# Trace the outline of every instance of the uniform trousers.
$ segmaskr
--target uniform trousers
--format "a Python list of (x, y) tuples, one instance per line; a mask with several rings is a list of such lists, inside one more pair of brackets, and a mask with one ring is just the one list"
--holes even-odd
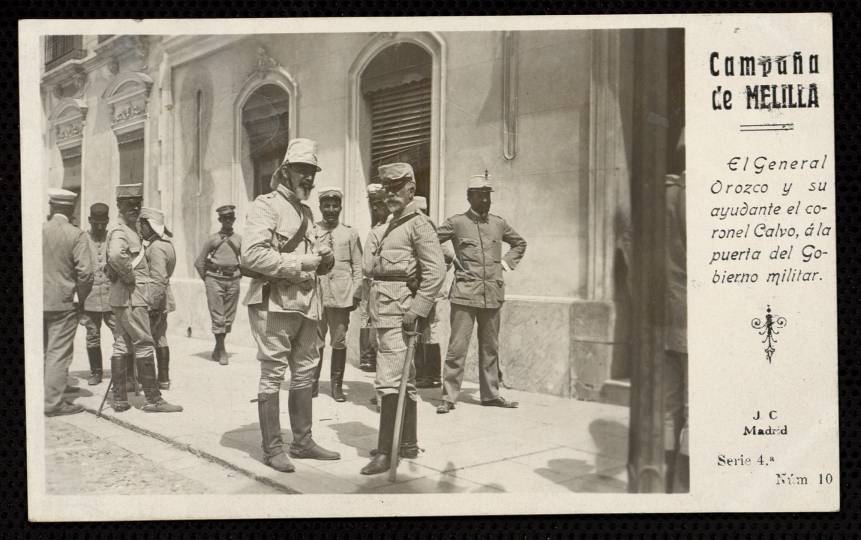
[(64, 391), (67, 383), (68, 369), (73, 357), (73, 345), (78, 319), (78, 313), (74, 310), (66, 311), (43, 311), (44, 379), (44, 409), (46, 413), (52, 412), (61, 404)]
[(167, 323), (167, 318), (168, 312), (164, 311), (152, 311), (150, 314), (150, 322), (153, 341), (156, 348), (162, 348), (170, 346), (166, 337)]
[[(382, 396), (389, 394), (398, 394), (402, 378), (403, 366), (407, 349), (407, 341), (408, 337), (401, 327), (395, 328), (376, 328), (371, 330), (371, 340), (377, 351), (377, 360), (375, 382), (375, 387), (379, 402), (382, 403)], [(407, 387), (407, 394), (412, 400), (417, 401), (417, 393), (415, 383), (415, 365), (413, 360), (410, 365)]]
[(320, 343), (318, 332), (319, 321), (308, 318), (299, 313), (272, 312), (267, 310), (264, 304), (248, 305), (250, 327), (258, 349), (257, 358), (260, 362), (260, 376), (258, 392), (269, 394), (279, 392), (288, 367), (291, 373), (290, 390), (312, 387), (314, 375), (319, 356), (318, 348)]
[(240, 278), (214, 276), (208, 273), (204, 280), (209, 311), (211, 319), (213, 334), (222, 334), (228, 332), (234, 321), (240, 292)]
[(102, 312), (90, 311), (86, 311), (81, 314), (80, 321), (86, 329), (86, 346), (88, 349), (95, 348), (100, 348), (101, 344), (101, 333), (100, 333), (102, 322), (106, 325), (113, 334), (116, 322), (112, 311)]
[(423, 326), (419, 341), (424, 344), (439, 344), (439, 326), (440, 322), (439, 309), (439, 300), (436, 304), (432, 311), (430, 320), (425, 324)]
[(113, 355), (125, 355), (133, 351), (137, 359), (152, 358), (154, 354), (154, 346), (150, 324), (150, 319), (147, 307), (141, 306), (127, 306), (123, 307), (112, 307), (116, 321), (114, 333)]
[(319, 322), (319, 337), (321, 346), (324, 346), (327, 332), (331, 332), (330, 344), (332, 349), (346, 349), (346, 336), (349, 323), (350, 312), (348, 308), (324, 307), (322, 318)]
[(452, 402), (456, 401), (461, 390), (466, 356), (476, 320), (478, 324), (478, 340), (480, 397), (481, 401), (489, 401), (499, 397), (498, 362), (498, 338), (500, 319), (500, 308), (479, 308), (451, 303), (450, 319), (451, 323), (451, 334), (445, 362), (443, 390), (443, 399)]

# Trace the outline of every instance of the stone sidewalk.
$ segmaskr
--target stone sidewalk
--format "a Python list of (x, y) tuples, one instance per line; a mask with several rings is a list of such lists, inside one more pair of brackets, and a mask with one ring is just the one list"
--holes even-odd
[[(477, 384), (466, 383), (457, 408), (445, 416), (436, 414), (440, 389), (422, 390), (418, 410), (419, 445), (425, 450), (418, 458), (401, 462), (396, 483), (389, 483), (387, 475), (363, 476), (358, 471), (369, 460), (369, 451), (376, 447), (378, 414), (369, 400), (373, 395), (373, 374), (365, 373), (348, 364), (345, 379), (346, 403), (335, 403), (329, 395), (327, 347), (319, 398), (314, 400), (314, 439), (323, 446), (341, 453), (340, 461), (295, 460), (296, 472), (285, 475), (263, 465), (256, 404), (249, 401), (255, 398), (259, 371), (254, 349), (230, 344), (230, 366), (221, 366), (209, 360), (212, 342), (171, 335), (171, 390), (163, 392), (167, 400), (184, 406), (184, 412), (175, 414), (148, 414), (139, 410), (145, 398), (130, 396), (134, 408), (116, 415), (107, 403), (103, 412), (105, 419), (191, 452), (284, 492), (303, 493), (421, 493), (476, 492), (546, 493), (561, 492), (625, 492), (629, 408), (509, 390), (503, 392), (507, 398), (521, 402), (518, 410), (480, 407)], [(80, 393), (66, 395), (94, 414), (107, 387), (107, 378), (100, 386), (90, 387), (85, 384), (89, 371), (82, 330), (77, 333), (70, 383), (81, 387)], [(290, 441), (285, 384), (282, 396), (282, 426), (285, 443)], [(106, 371), (109, 367), (110, 340), (103, 334)]]

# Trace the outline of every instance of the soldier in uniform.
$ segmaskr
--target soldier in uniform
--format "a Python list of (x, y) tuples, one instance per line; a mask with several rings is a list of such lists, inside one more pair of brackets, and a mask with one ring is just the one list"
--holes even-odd
[[(447, 297), (448, 270), (452, 267), (454, 252), (448, 243), (441, 245), (446, 266), (446, 278), (437, 297), (432, 319), (428, 320), (416, 346), (415, 360), (416, 372), (416, 388), (439, 388), (441, 384), (441, 354), (439, 342), (439, 324), (440, 320), (439, 311), (436, 306)], [(428, 214), (427, 198), (421, 196), (415, 196), (416, 205), (424, 214)]]
[[(367, 278), (363, 276), (362, 291), (362, 303), (360, 310), (361, 327), (360, 332), (360, 360), (359, 369), (366, 372), (376, 372), (376, 350), (370, 337), (370, 328), (367, 307), (367, 299), (370, 282)], [(385, 197), (386, 193), (381, 184), (373, 183), (367, 186), (367, 191), (372, 221), (372, 229), (381, 225), (385, 224), (390, 214), (385, 203)]]
[(221, 229), (208, 238), (195, 262), (195, 267), (200, 277), (204, 280), (208, 305), (212, 324), (212, 331), (215, 337), (215, 345), (211, 359), (222, 365), (228, 365), (228, 354), (225, 348), (225, 336), (230, 332), (235, 316), (239, 295), (241, 275), (240, 268), (240, 255), (243, 239), (233, 230), (235, 219), (235, 205), (225, 205), (217, 208), (218, 220), (222, 225)]
[(122, 412), (130, 408), (127, 398), (126, 375), (130, 361), (135, 363), (147, 403), (142, 409), (146, 412), (181, 412), (183, 407), (168, 403), (162, 397), (157, 384), (154, 345), (150, 324), (151, 280), (148, 260), (137, 229), (143, 195), (143, 184), (122, 184), (117, 186), (117, 199), (120, 221), (108, 234), (108, 270), (111, 281), (110, 301), (116, 320), (111, 366), (114, 394), (113, 409), (117, 412)]
[(388, 224), (379, 226), (372, 231), (365, 251), (363, 269), (371, 281), (369, 297), (369, 316), (378, 353), (375, 387), (380, 405), (380, 421), (377, 447), (370, 462), (360, 470), (362, 474), (370, 475), (384, 472), (389, 469), (391, 452), (397, 451), (406, 457), (416, 457), (418, 453), (416, 419), (415, 366), (410, 366), (404, 412), (402, 445), (400, 449), (392, 449), (398, 395), (407, 348), (408, 332), (415, 332), (417, 320), (429, 318), (445, 276), (445, 267), (441, 248), (430, 220), (418, 209), (414, 200), (416, 185), (412, 167), (405, 163), (393, 163), (379, 166), (379, 175), (386, 191), (386, 203), (393, 216)]
[[(499, 394), (498, 343), (500, 312), (504, 299), (503, 270), (509, 271), (515, 268), (525, 253), (527, 243), (503, 218), (489, 213), (493, 188), (486, 170), (485, 174), (471, 177), (466, 194), (470, 207), (467, 212), (450, 217), (438, 229), (439, 242), (451, 241), (455, 251), (455, 276), (450, 295), (451, 311), (450, 315), (451, 331), (445, 366), (442, 402), (437, 409), (437, 413), (447, 413), (453, 409), (461, 388), (465, 359), (476, 318), (478, 323), (480, 396), (482, 405), (509, 408), (517, 407), (517, 402), (508, 401)], [(502, 241), (510, 245), (509, 251), (502, 257)]]
[(241, 257), (244, 270), (254, 275), (243, 304), (247, 304), (252, 335), (257, 343), (260, 372), (257, 401), (265, 464), (279, 471), (292, 472), (295, 468), (284, 452), (280, 424), (280, 389), (288, 367), (291, 375), (288, 399), (288, 408), (293, 440), (289, 448), (290, 457), (329, 460), (340, 459), (340, 454), (322, 448), (312, 439), (312, 388), (319, 351), (318, 325), (323, 313), (322, 294), (318, 274), (324, 275), (333, 267), (334, 259), (331, 248), (317, 245), (317, 232), (310, 208), (304, 203), (314, 186), (315, 174), (321, 170), (317, 163), (316, 142), (309, 139), (290, 140), (283, 163), (272, 176), (272, 192), (257, 197), (248, 212)]
[(90, 214), (88, 219), (90, 226), (87, 236), (92, 262), (94, 277), (92, 290), (83, 303), (83, 312), (81, 316), (81, 323), (86, 329), (86, 345), (90, 368), (89, 385), (96, 385), (101, 382), (103, 374), (103, 366), (101, 346), (101, 327), (103, 322), (113, 334), (115, 322), (109, 299), (110, 291), (110, 283), (104, 271), (107, 260), (107, 245), (106, 240), (109, 217), (109, 208), (107, 204), (101, 203), (95, 203), (90, 208)]
[(155, 347), (157, 363), (157, 377), (159, 389), (164, 390), (170, 389), (169, 365), (170, 361), (170, 348), (166, 337), (167, 323), (167, 314), (175, 310), (175, 302), (170, 284), (170, 280), (176, 265), (176, 255), (174, 247), (169, 238), (173, 234), (165, 227), (163, 211), (150, 208), (142, 208), (139, 220), (141, 233), (149, 265), (151, 285), (150, 294), (150, 324)]
[(70, 217), (73, 213), (77, 196), (72, 191), (51, 188), (48, 192), (50, 211), (48, 220), (43, 226), (43, 335), (44, 359), (44, 413), (47, 417), (80, 413), (83, 409), (80, 405), (68, 403), (62, 399), (68, 376), (68, 369), (73, 357), (73, 343), (79, 319), (78, 308), (73, 300), (77, 293), (78, 305), (85, 302), (93, 283), (92, 261), (85, 233), (70, 223)]
[(326, 275), (321, 277), (321, 285), (323, 296), (323, 314), (319, 326), (321, 347), (313, 385), (312, 397), (316, 397), (323, 360), (323, 348), (328, 329), (331, 333), (331, 364), (330, 379), (332, 397), (337, 403), (346, 401), (342, 387), (346, 361), (346, 336), (349, 322), (350, 312), (356, 309), (361, 301), (362, 277), (362, 251), (358, 235), (355, 230), (339, 221), (342, 205), (343, 192), (338, 188), (324, 188), (319, 191), (320, 210), (323, 218), (317, 225), (320, 244), (329, 247), (334, 253), (335, 261), (332, 270)]

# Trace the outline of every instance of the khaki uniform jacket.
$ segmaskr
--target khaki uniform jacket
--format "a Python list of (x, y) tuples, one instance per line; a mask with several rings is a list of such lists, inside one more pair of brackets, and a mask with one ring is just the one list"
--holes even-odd
[(108, 264), (117, 277), (111, 284), (110, 303), (112, 307), (149, 307), (150, 299), (150, 283), (149, 266), (145, 254), (141, 255), (143, 248), (138, 232), (119, 222), (113, 229), (108, 232)]
[(146, 258), (149, 264), (151, 285), (150, 290), (151, 298), (150, 311), (156, 311), (173, 312), (176, 307), (170, 284), (170, 278), (174, 271), (176, 263), (176, 255), (174, 247), (168, 239), (162, 238), (157, 238), (150, 242), (144, 242), (146, 246)]
[(74, 309), (74, 296), (77, 291), (79, 301), (85, 302), (93, 283), (92, 261), (85, 233), (70, 223), (65, 215), (55, 214), (43, 225), (43, 311), (68, 311)]
[[(445, 277), (445, 265), (441, 248), (430, 220), (418, 210), (415, 202), (410, 202), (397, 220), (393, 219), (389, 222), (406, 220), (411, 214), (419, 214), (393, 229), (389, 235), (382, 239), (389, 223), (374, 228), (369, 235), (363, 261), (363, 271), (371, 280), (368, 307), (371, 326), (375, 328), (393, 328), (401, 326), (403, 315), (410, 311), (425, 319), (430, 314)], [(407, 278), (415, 275), (420, 265), (421, 282), (414, 296), (405, 281), (383, 281), (376, 278)]]
[[(491, 214), (484, 220), (471, 209), (464, 213), (447, 218), (437, 231), (440, 243), (451, 241), (455, 251), (455, 275), (449, 297), (452, 304), (484, 308), (500, 308), (504, 300), (503, 259), (513, 271), (524, 255), (528, 243), (501, 217)], [(503, 257), (502, 250), (503, 241), (511, 247)]]
[[(232, 277), (236, 278), (240, 278), (241, 274), (238, 267), (240, 262), (233, 248), (229, 245), (227, 241), (221, 242), (224, 234), (219, 231), (213, 234), (207, 239), (194, 263), (195, 268), (201, 279), (205, 279), (206, 275), (213, 275), (221, 277), (231, 277), (216, 273), (206, 271), (206, 259), (215, 246), (220, 245), (213, 255), (212, 261), (215, 265), (222, 266), (233, 266), (237, 268), (233, 273)], [(242, 237), (234, 232), (229, 238), (230, 242), (234, 244), (241, 252), (242, 242)]]
[(666, 180), (666, 240), (667, 244), (666, 255), (667, 288), (666, 295), (667, 301), (666, 310), (667, 316), (666, 349), (683, 353), (687, 353), (686, 244), (686, 231), (685, 172), (679, 176), (667, 175)]
[(329, 229), (322, 220), (317, 223), (318, 241), (321, 246), (328, 246), (333, 251), (335, 260), (333, 268), (327, 275), (320, 278), (323, 302), (323, 307), (338, 308), (349, 308), (353, 306), (354, 298), (361, 298), (362, 290), (362, 249), (358, 234), (353, 228), (339, 223), (335, 228)]
[(98, 241), (94, 238), (91, 231), (87, 235), (92, 262), (93, 273), (94, 277), (92, 290), (84, 302), (84, 310), (91, 312), (107, 312), (111, 311), (110, 300), (110, 293), (111, 283), (104, 271), (105, 266), (107, 262), (107, 232), (104, 240)]
[(256, 198), (247, 214), (241, 253), (243, 267), (268, 277), (252, 279), (243, 303), (250, 306), (264, 303), (263, 287), (269, 283), (269, 292), (266, 308), (273, 312), (294, 312), (319, 321), (322, 313), (322, 295), (318, 278), (315, 272), (301, 271), (300, 255), (315, 252), (317, 247), (316, 228), (310, 208), (302, 202), (301, 207), (309, 222), (304, 237), (292, 253), (280, 253), (281, 247), (289, 241), (298, 230), (302, 219), (287, 198), (295, 199), (295, 194), (284, 186), (280, 184), (274, 191)]

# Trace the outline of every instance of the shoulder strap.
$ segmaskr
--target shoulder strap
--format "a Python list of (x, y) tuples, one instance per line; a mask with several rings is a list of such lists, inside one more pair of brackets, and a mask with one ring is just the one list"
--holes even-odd
[(225, 241), (226, 241), (228, 245), (233, 251), (238, 261), (240, 258), (240, 252), (239, 248), (235, 245), (229, 237), (227, 237)]
[(392, 220), (389, 224), (383, 235), (380, 239), (378, 244), (377, 249), (374, 254), (377, 255), (382, 251), (383, 243), (386, 237), (394, 230), (398, 227), (406, 223), (412, 219), (420, 215), (418, 212), (415, 212), (406, 217), (400, 219), (396, 221)]
[(287, 253), (294, 251), (299, 244), (304, 240), (308, 225), (309, 220), (307, 215), (300, 203), (296, 200), (294, 200), (287, 196), (279, 190), (274, 190), (280, 195), (297, 211), (302, 220), (295, 234), (282, 246), (281, 251)]

